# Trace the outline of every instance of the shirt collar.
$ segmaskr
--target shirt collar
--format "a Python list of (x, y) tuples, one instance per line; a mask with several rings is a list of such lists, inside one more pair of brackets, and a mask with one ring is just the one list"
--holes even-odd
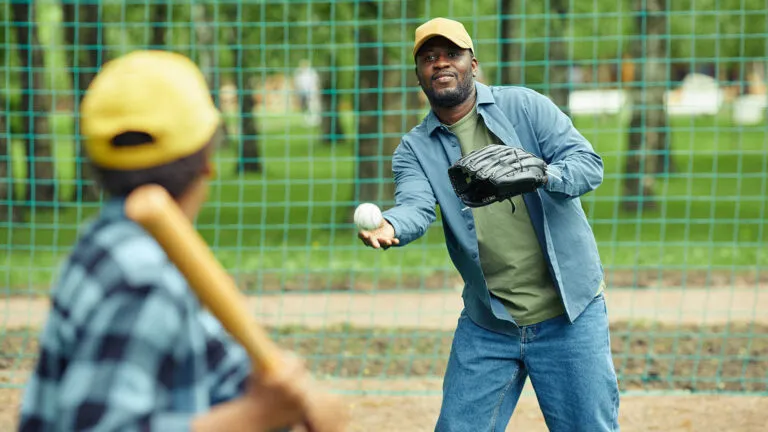
[(101, 212), (102, 217), (110, 219), (116, 219), (125, 217), (124, 207), (125, 203), (125, 197), (112, 197), (107, 200), (102, 207)]
[[(477, 95), (476, 106), (484, 104), (495, 103), (493, 96), (489, 87), (476, 81), (475, 86)], [(430, 110), (425, 120), (425, 125), (430, 136), (437, 128), (441, 127), (441, 123), (435, 114), (433, 110)]]

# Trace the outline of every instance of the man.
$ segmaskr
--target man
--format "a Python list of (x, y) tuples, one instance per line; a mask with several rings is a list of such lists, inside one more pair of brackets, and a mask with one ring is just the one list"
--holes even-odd
[(306, 369), (292, 356), (279, 376), (259, 377), (251, 372), (249, 356), (226, 334), (216, 319), (204, 311), (187, 284), (152, 237), (124, 215), (124, 198), (139, 185), (155, 183), (165, 187), (192, 221), (206, 199), (214, 149), (220, 142), (221, 120), (201, 72), (188, 58), (170, 52), (136, 51), (107, 63), (92, 82), (82, 104), (82, 129), (87, 153), (98, 174), (100, 184), (111, 197), (98, 215), (82, 232), (51, 293), (51, 311), (41, 336), (38, 362), (22, 399), (19, 429), (23, 431), (53, 430), (266, 431), (310, 421), (317, 430), (338, 431), (345, 420), (339, 405), (313, 389)]
[[(436, 218), (435, 205), (440, 207), (449, 254), (465, 282), (463, 297), (465, 306), (459, 318), (444, 380), (443, 400), (436, 431), (504, 431), (528, 376), (531, 382), (550, 431), (616, 431), (619, 392), (610, 350), (602, 268), (594, 237), (578, 199), (602, 183), (603, 162), (569, 120), (546, 96), (521, 87), (489, 87), (474, 81), (478, 65), (471, 38), (461, 23), (437, 17), (416, 29), (414, 51), (417, 78), (432, 107), (423, 122), (404, 136), (393, 156), (396, 206), (384, 212), (384, 220), (378, 229), (358, 233), (364, 243), (375, 248), (406, 245), (422, 236)], [(537, 191), (479, 208), (465, 207), (453, 190), (446, 170), (463, 155), (491, 143), (523, 148), (548, 163), (548, 179)]]

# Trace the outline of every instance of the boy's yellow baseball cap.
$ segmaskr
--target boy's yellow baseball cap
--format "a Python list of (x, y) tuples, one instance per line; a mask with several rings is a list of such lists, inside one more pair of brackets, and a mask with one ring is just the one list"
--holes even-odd
[[(194, 62), (180, 54), (167, 51), (144, 50), (135, 51), (105, 63), (88, 88), (81, 104), (81, 130), (84, 137), (84, 147), (93, 164), (106, 169), (123, 170), (135, 170), (156, 167), (193, 154), (203, 148), (212, 138), (220, 123), (220, 113), (215, 106), (208, 86), (202, 73)], [(116, 136), (128, 132), (138, 132), (146, 134), (153, 138), (151, 143), (127, 146), (112, 143)]]
[(415, 41), (413, 51), (414, 56), (425, 42), (429, 39), (436, 36), (442, 36), (450, 40), (462, 49), (471, 49), (474, 51), (472, 39), (461, 22), (439, 17), (426, 22), (417, 28), (415, 32)]

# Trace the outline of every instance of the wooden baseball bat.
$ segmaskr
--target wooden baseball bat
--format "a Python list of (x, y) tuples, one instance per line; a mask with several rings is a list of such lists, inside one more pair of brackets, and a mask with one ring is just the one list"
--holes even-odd
[(242, 345), (249, 355), (253, 365), (266, 374), (275, 373), (281, 365), (282, 353), (266, 332), (256, 321), (246, 308), (246, 298), (237, 288), (233, 280), (213, 254), (205, 241), (166, 190), (158, 185), (144, 185), (135, 190), (126, 198), (125, 209), (126, 216), (139, 224), (153, 236), (182, 274), (201, 301), (222, 324), (225, 329)]
[[(135, 190), (126, 198), (125, 209), (126, 216), (139, 224), (153, 236), (185, 278), (200, 300), (222, 324), (232, 337), (242, 345), (247, 352), (255, 368), (260, 369), (263, 375), (277, 372), (282, 364), (282, 352), (246, 308), (246, 298), (236, 287), (233, 280), (213, 254), (207, 244), (181, 209), (166, 190), (158, 185), (144, 185)], [(314, 432), (317, 426), (306, 420), (303, 424), (306, 432)], [(322, 400), (320, 405), (313, 405), (315, 411), (323, 412)], [(345, 424), (339, 423), (342, 429)]]

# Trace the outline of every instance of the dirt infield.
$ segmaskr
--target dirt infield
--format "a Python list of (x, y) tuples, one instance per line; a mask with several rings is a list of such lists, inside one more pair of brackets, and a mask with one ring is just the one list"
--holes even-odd
[[(674, 432), (763, 432), (768, 422), (768, 399), (755, 397), (671, 396), (631, 396), (622, 398), (620, 412), (620, 424), (622, 432), (651, 432), (655, 431)], [(407, 432), (432, 431), (439, 408), (440, 397), (391, 397), (366, 396), (354, 398), (352, 431), (392, 431)], [(527, 396), (522, 398), (506, 430), (510, 432), (544, 432), (548, 431), (534, 396)]]
[[(313, 364), (317, 370), (341, 376), (328, 384), (334, 389), (355, 393), (348, 397), (353, 416), (351, 431), (432, 431), (439, 409), (441, 376), (450, 336), (461, 307), (461, 298), (458, 292), (407, 293), (403, 292), (361, 293), (336, 292), (316, 294), (289, 293), (278, 296), (251, 297), (249, 306), (261, 322), (271, 327), (289, 326), (285, 341), (304, 353), (322, 351), (320, 360)], [(755, 380), (751, 389), (765, 393), (768, 362), (768, 288), (759, 286), (730, 289), (684, 289), (610, 290), (606, 296), (614, 332), (613, 347), (620, 373), (637, 378), (629, 388), (665, 388), (662, 380), (655, 386), (652, 380), (665, 377), (705, 376), (710, 372), (727, 379), (731, 358), (734, 376), (742, 380), (732, 382), (734, 392), (748, 387), (750, 376)], [(695, 431), (742, 432), (763, 431), (768, 423), (768, 397), (688, 394), (662, 395), (629, 393), (622, 397), (620, 412), (622, 431)], [(0, 301), (0, 326), (6, 330), (2, 352), (22, 352), (27, 356), (8, 355), (0, 365), (0, 382), (7, 386), (21, 386), (30, 368), (35, 347), (33, 331), (42, 325), (48, 306), (46, 299), (16, 297)], [(532, 389), (528, 385), (507, 431), (547, 431)], [(14, 430), (21, 390), (4, 388), (0, 390), (0, 430)], [(398, 360), (408, 357), (398, 350), (414, 349), (413, 342), (433, 346), (432, 357), (423, 359), (423, 365), (410, 360), (404, 370)], [(414, 378), (406, 380), (370, 378), (379, 372), (392, 377), (405, 371)], [(688, 372), (686, 359), (694, 355), (701, 358), (694, 372)], [(365, 350), (369, 361), (364, 364), (355, 363), (360, 355), (356, 350)], [(341, 349), (350, 354), (349, 360), (337, 361)], [(708, 354), (718, 359), (719, 363), (707, 364)], [(745, 345), (752, 360), (743, 360)], [(384, 356), (386, 361), (377, 364), (376, 355)], [(751, 338), (748, 346), (741, 338)]]

